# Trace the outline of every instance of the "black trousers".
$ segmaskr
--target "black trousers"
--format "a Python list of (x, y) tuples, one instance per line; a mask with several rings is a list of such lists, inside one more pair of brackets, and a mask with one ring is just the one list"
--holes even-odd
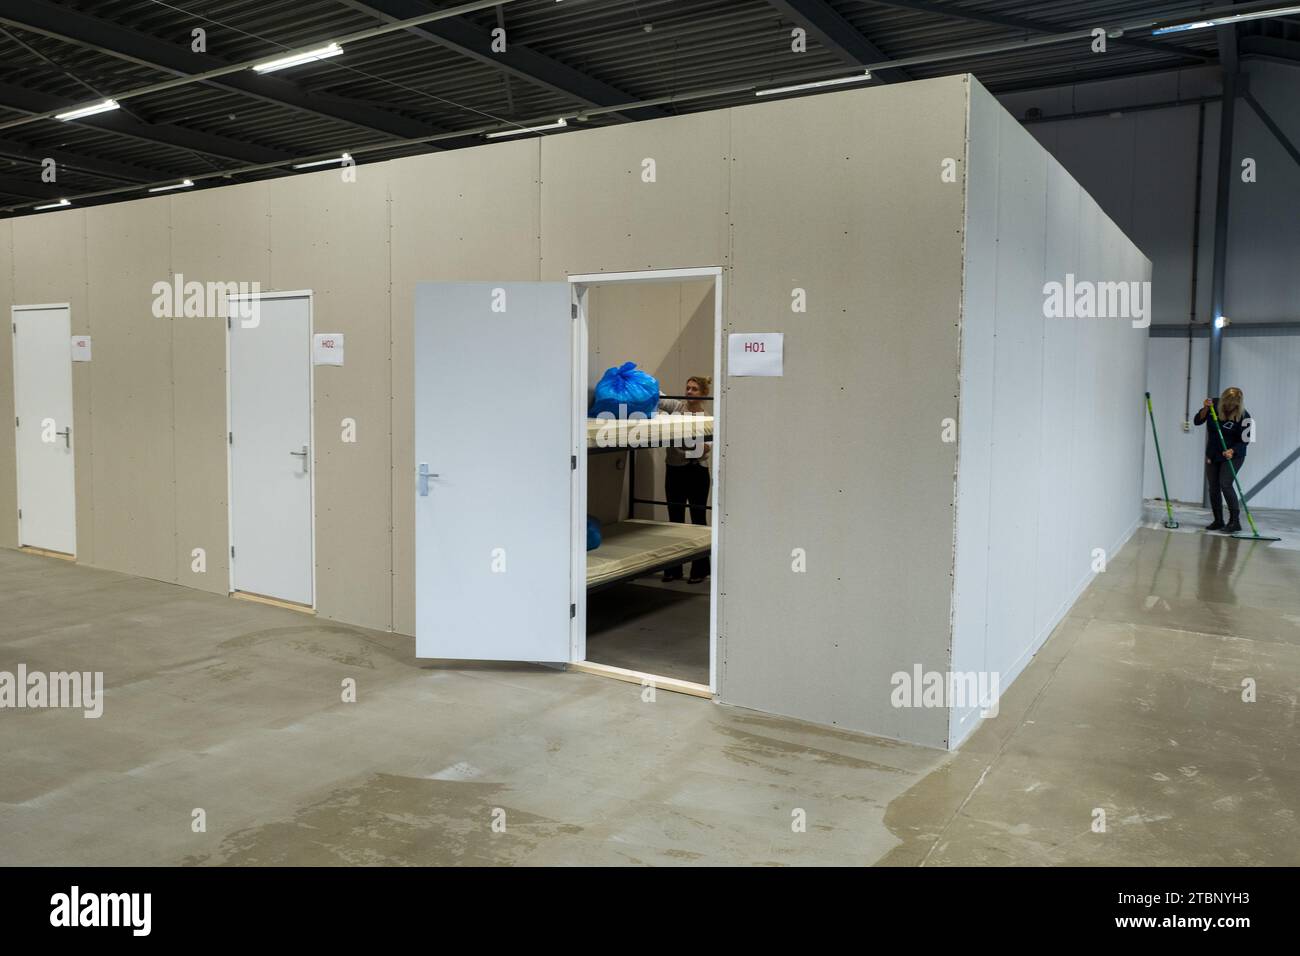
[[(695, 525), (708, 525), (707, 507), (711, 484), (709, 468), (696, 464), (666, 465), (665, 490), (669, 517), (672, 522), (685, 523), (685, 513), (688, 504), (690, 508), (691, 523)], [(711, 575), (710, 557), (706, 555), (692, 561), (691, 578), (702, 578)], [(682, 577), (682, 566), (665, 570), (666, 577)]]
[[(1236, 518), (1239, 512), (1239, 503), (1234, 484), (1233, 475), (1227, 460), (1207, 463), (1205, 471), (1212, 511), (1216, 520), (1223, 521), (1222, 500), (1226, 500), (1229, 512), (1230, 520)], [(1239, 474), (1244, 465), (1245, 458), (1233, 459), (1232, 464)]]

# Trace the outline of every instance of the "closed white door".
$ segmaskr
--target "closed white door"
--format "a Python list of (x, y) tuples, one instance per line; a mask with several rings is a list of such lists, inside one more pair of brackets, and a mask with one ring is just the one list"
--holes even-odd
[(232, 589), (309, 606), (314, 606), (314, 573), (311, 414), (311, 298), (304, 296), (260, 297), (251, 318), (233, 317), (229, 324), (230, 470), (230, 508)]
[(416, 502), (416, 656), (430, 658), (559, 662), (571, 660), (573, 533), (571, 494), (574, 471), (573, 327), (569, 283), (420, 283), (415, 296), (415, 473), (410, 486)]
[(71, 360), (70, 310), (67, 306), (14, 307), (12, 313), (20, 544), (70, 554), (76, 552), (74, 447)]

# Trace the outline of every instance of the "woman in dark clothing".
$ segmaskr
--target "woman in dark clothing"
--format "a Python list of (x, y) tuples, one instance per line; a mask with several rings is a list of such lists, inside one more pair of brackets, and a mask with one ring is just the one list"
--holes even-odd
[[(1221, 530), (1228, 534), (1240, 532), (1239, 503), (1234, 486), (1233, 467), (1239, 475), (1244, 465), (1249, 442), (1253, 440), (1253, 421), (1244, 406), (1244, 397), (1240, 388), (1226, 388), (1218, 400), (1206, 399), (1194, 419), (1195, 424), (1205, 426), (1207, 430), (1206, 451), (1206, 477), (1214, 520), (1206, 529), (1212, 531)], [(1210, 415), (1211, 407), (1215, 410), (1223, 436), (1222, 444)], [(1222, 499), (1226, 499), (1229, 512), (1228, 524), (1223, 523)], [(1223, 442), (1228, 446), (1225, 452)]]
[[(670, 522), (685, 523), (688, 504), (692, 524), (705, 526), (709, 523), (706, 509), (711, 487), (710, 464), (710, 444), (702, 441), (693, 449), (668, 447), (665, 474), (665, 491)], [(685, 394), (688, 400), (660, 399), (659, 410), (672, 414), (707, 414), (706, 404), (697, 399), (710, 395), (711, 377), (693, 376), (687, 380)], [(711, 574), (710, 557), (706, 554), (692, 561), (689, 583), (700, 583)], [(681, 580), (683, 567), (678, 566), (664, 571), (664, 581)]]

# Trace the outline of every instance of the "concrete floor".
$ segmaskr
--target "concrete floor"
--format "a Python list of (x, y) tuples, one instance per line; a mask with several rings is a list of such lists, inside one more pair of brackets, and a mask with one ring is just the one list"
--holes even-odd
[[(646, 704), (637, 685), (532, 666), (450, 665), (414, 660), (411, 640), (45, 558), (0, 549), (0, 670), (104, 670), (106, 711), (99, 721), (61, 710), (0, 710), (0, 864), (1121, 864), (1300, 864), (1300, 734), (1296, 725), (1300, 652), (1300, 520), (1283, 512), (1269, 526), (1288, 527), (1289, 541), (1268, 546), (1181, 530), (1142, 528), (1093, 585), (1003, 699), (1000, 711), (954, 755), (662, 693)], [(340, 702), (340, 681), (357, 681), (358, 703)], [(1259, 683), (1256, 704), (1239, 699), (1245, 676)], [(1106, 810), (1107, 832), (1092, 832), (1094, 808)], [(807, 812), (806, 833), (791, 830), (796, 808)], [(206, 813), (206, 832), (192, 832), (193, 809)]]
[(709, 583), (665, 582), (647, 577), (589, 594), (587, 609), (587, 659), (591, 661), (708, 685), (710, 608)]

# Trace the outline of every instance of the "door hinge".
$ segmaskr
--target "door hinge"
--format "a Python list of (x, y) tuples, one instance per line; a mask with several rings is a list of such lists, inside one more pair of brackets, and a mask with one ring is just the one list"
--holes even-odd
[(229, 315), (227, 320), (228, 326), (228, 330), (233, 328), (231, 316), (230, 318)]
[(576, 618), (576, 604), (571, 603), (570, 608), (570, 619)]
[(235, 547), (232, 545), (230, 549), (232, 559), (235, 555)]
[(18, 510), (18, 517), (21, 521), (22, 515), (22, 510), (20, 507)]
[(16, 325), (16, 321), (12, 325), (13, 333), (16, 334), (17, 329)]
[(233, 446), (233, 432), (228, 432), (228, 443)]
[(16, 416), (15, 420), (15, 424), (16, 428), (20, 427), (20, 418)]
[(571, 456), (571, 470), (576, 470), (576, 466), (577, 458), (576, 456)]
[(576, 304), (571, 303), (571, 317), (575, 320), (578, 316), (578, 308)]

